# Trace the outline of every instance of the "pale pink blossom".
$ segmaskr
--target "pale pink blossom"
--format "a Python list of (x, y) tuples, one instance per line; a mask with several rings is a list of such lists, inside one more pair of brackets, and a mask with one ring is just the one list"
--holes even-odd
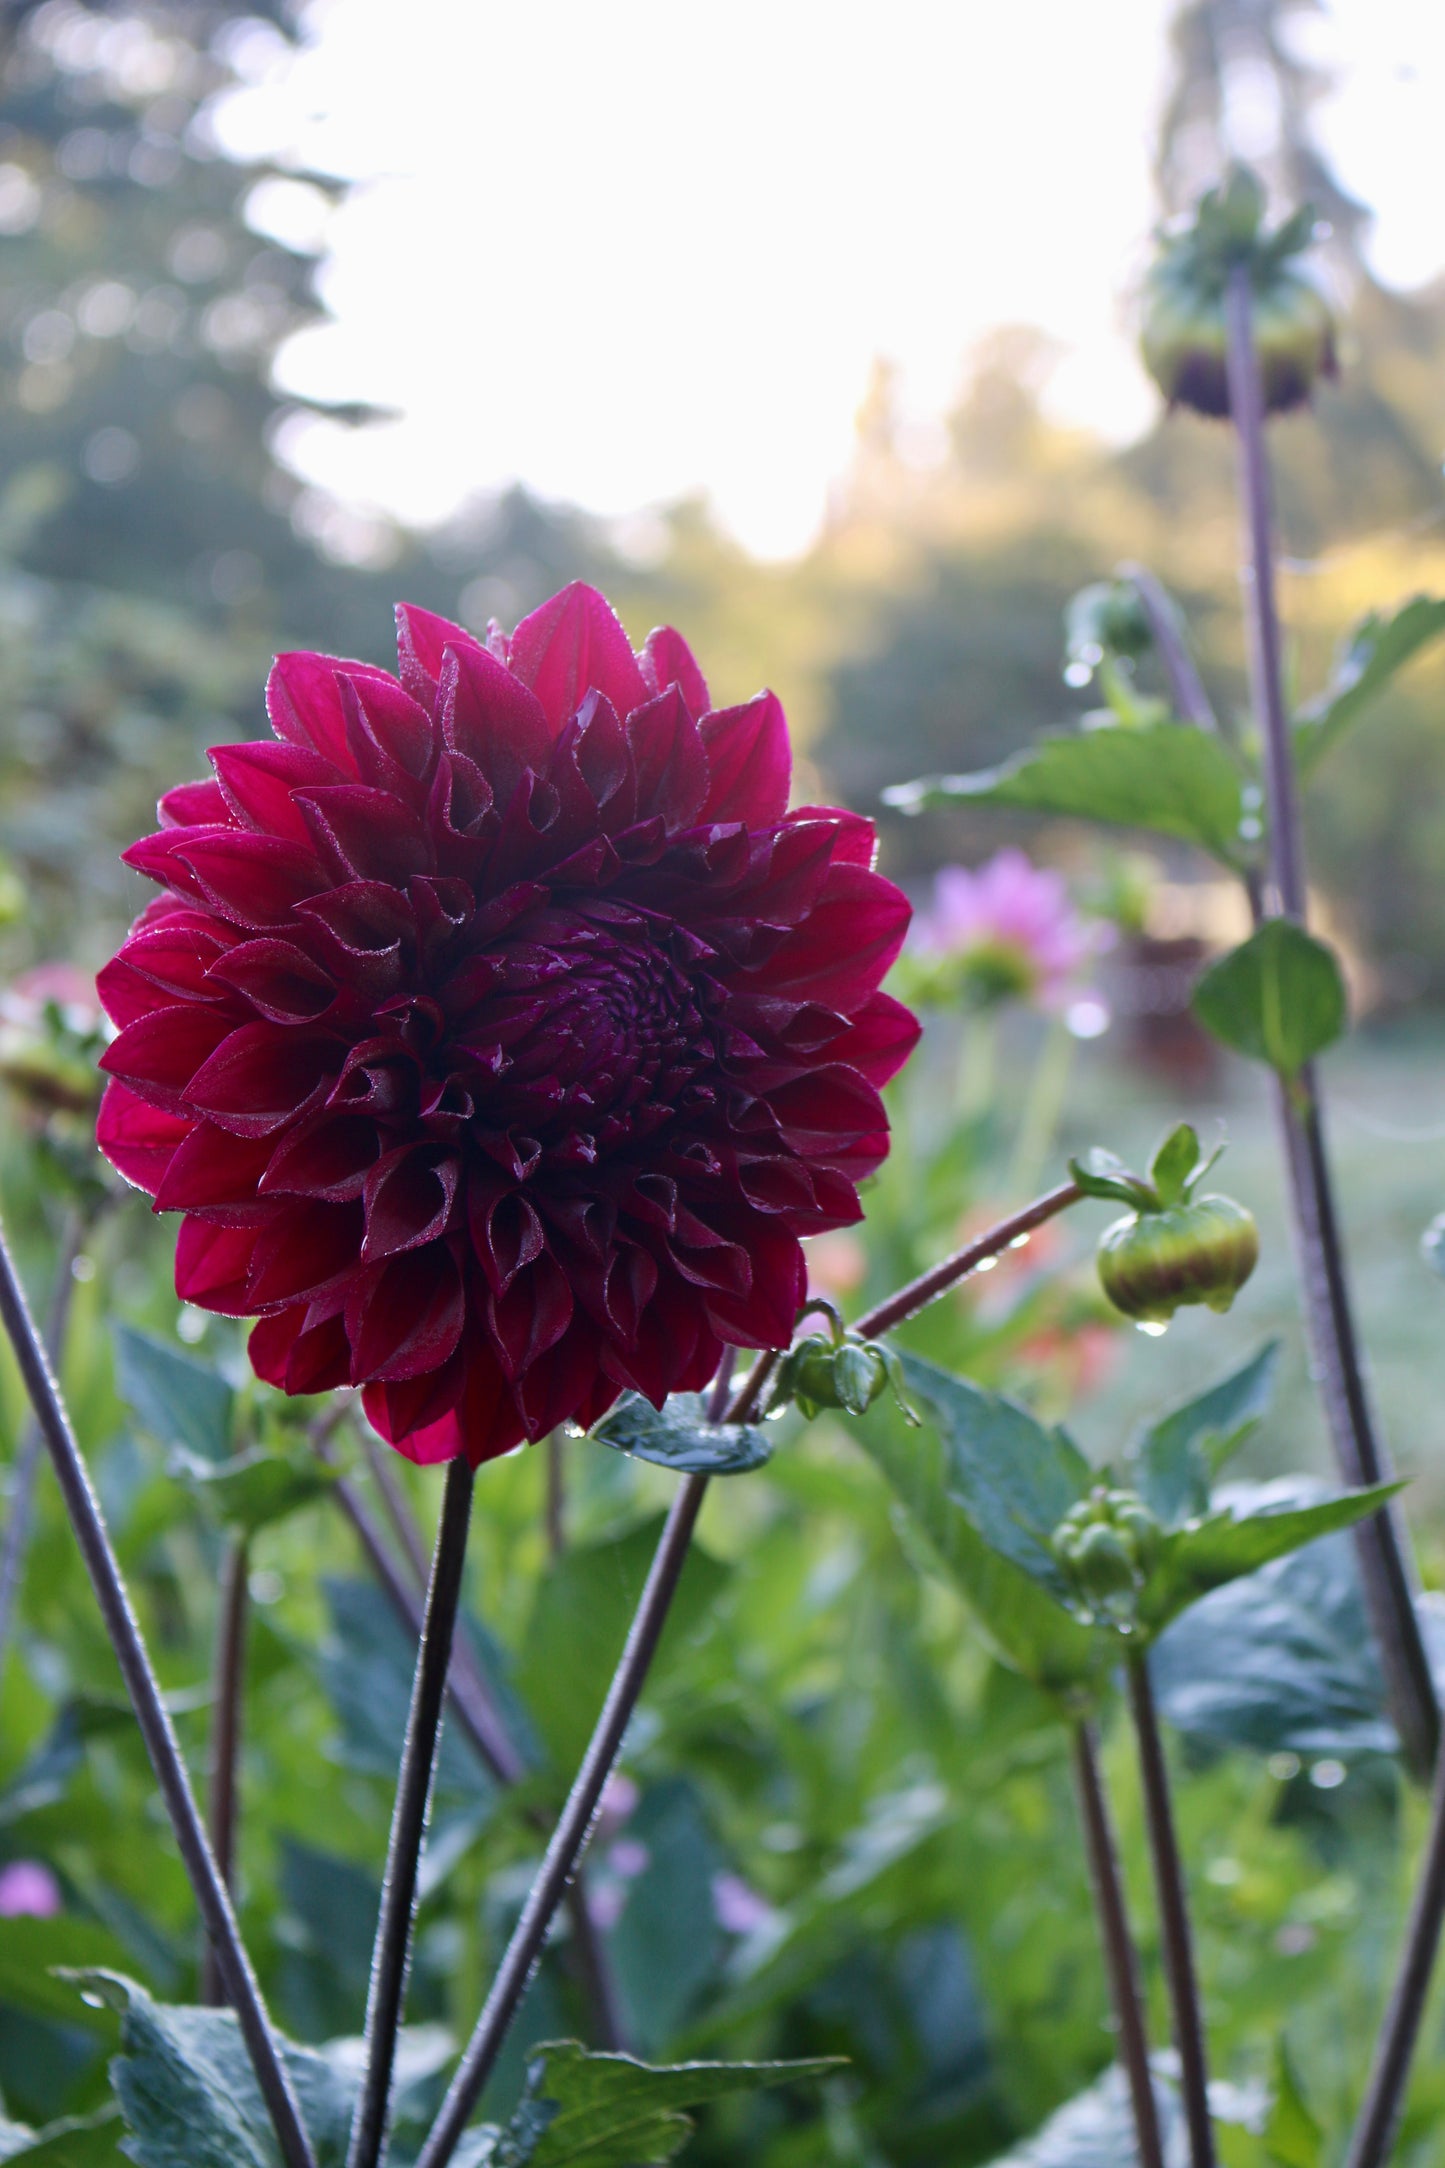
[(1009, 847), (976, 870), (950, 865), (937, 873), (931, 905), (915, 918), (913, 947), (920, 958), (946, 959), (956, 967), (958, 989), (982, 1005), (1011, 997), (1033, 1000), (1045, 1008), (1061, 1008), (1078, 990), (1091, 962), (1112, 937), (1109, 927), (1087, 924), (1074, 908), (1061, 875), (1033, 865), (1021, 850)]
[(62, 1893), (56, 1877), (48, 1867), (37, 1861), (20, 1858), (0, 1868), (0, 1918), (34, 1917), (51, 1918), (59, 1914), (63, 1907)]

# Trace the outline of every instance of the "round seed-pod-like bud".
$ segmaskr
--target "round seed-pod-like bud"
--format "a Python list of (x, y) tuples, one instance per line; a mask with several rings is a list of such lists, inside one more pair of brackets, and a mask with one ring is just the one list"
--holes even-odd
[(1229, 1197), (1211, 1194), (1166, 1209), (1127, 1215), (1109, 1227), (1100, 1240), (1097, 1262), (1102, 1288), (1114, 1307), (1138, 1323), (1166, 1324), (1181, 1306), (1201, 1304), (1217, 1312), (1226, 1312), (1255, 1267), (1259, 1252), (1258, 1229), (1251, 1213)]
[(1081, 1532), (1071, 1558), (1071, 1573), (1080, 1593), (1089, 1603), (1107, 1606), (1134, 1594), (1141, 1578), (1131, 1553), (1130, 1545), (1119, 1529), (1106, 1522), (1097, 1522)]
[(1270, 234), (1262, 227), (1263, 194), (1250, 175), (1237, 168), (1223, 187), (1203, 197), (1192, 222), (1161, 240), (1158, 255), (1144, 281), (1140, 346), (1146, 366), (1171, 406), (1221, 418), (1229, 416), (1227, 293), (1232, 273), (1243, 268), (1249, 277), (1254, 338), (1266, 413), (1281, 413), (1308, 401), (1318, 380), (1338, 375), (1333, 318), (1323, 295), (1293, 261), (1315, 238), (1314, 216), (1305, 208)]
[(886, 1389), (888, 1382), (887, 1368), (882, 1352), (871, 1344), (852, 1341), (841, 1347), (833, 1357), (832, 1382), (837, 1404), (846, 1411), (858, 1415), (865, 1413)]

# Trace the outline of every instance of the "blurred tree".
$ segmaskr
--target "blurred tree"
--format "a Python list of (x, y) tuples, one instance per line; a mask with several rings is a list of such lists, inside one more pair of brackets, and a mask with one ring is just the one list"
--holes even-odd
[[(149, 825), (156, 787), (200, 770), (205, 744), (263, 729), (260, 687), (271, 652), (294, 644), (387, 660), (392, 602), (400, 594), (450, 614), (513, 617), (568, 577), (601, 564), (602, 542), (587, 522), (514, 493), (465, 517), (431, 545), (348, 511), (301, 483), (278, 456), (307, 407), (275, 390), (271, 366), (282, 342), (321, 314), (313, 279), (328, 208), (341, 192), (329, 177), (224, 156), (215, 125), (216, 105), (235, 84), (283, 70), (298, 31), (288, 0), (263, 0), (241, 12), (226, 0), (47, 0), (0, 9), (0, 218), (9, 272), (0, 299), (0, 755), (5, 791), (0, 843), (22, 862), (33, 902), (26, 939), (67, 944), (78, 921), (88, 952), (109, 945), (109, 923), (133, 909), (140, 887), (116, 862), (117, 848)], [(365, 427), (367, 409), (327, 408), (328, 426)]]

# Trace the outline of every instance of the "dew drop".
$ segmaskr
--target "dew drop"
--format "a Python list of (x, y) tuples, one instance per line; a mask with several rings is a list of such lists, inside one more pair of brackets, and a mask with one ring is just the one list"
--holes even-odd
[(1018, 1250), (1028, 1246), (1032, 1238), (1030, 1233), (1026, 1231), (1015, 1237), (1008, 1246), (1011, 1250)]
[(1093, 668), (1082, 660), (1070, 661), (1063, 672), (1064, 682), (1073, 689), (1082, 689), (1089, 684), (1093, 675)]
[(1135, 1328), (1141, 1333), (1150, 1337), (1163, 1337), (1168, 1329), (1168, 1322), (1150, 1321), (1139, 1321)]
[(999, 1261), (996, 1256), (981, 1259), (974, 1269), (980, 1274), (996, 1269)]
[(1263, 825), (1257, 816), (1249, 815), (1239, 820), (1238, 833), (1242, 840), (1251, 841), (1259, 840), (1263, 833)]
[(94, 1990), (86, 1989), (81, 1991), (80, 2000), (88, 2006), (95, 2009), (102, 2009), (106, 2006), (103, 1996)]

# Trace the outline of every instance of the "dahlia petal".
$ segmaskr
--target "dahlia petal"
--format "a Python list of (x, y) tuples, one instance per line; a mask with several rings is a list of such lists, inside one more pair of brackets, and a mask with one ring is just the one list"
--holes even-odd
[(248, 1314), (247, 1279), (255, 1236), (252, 1230), (216, 1225), (187, 1214), (182, 1221), (177, 1243), (174, 1278), (176, 1293), (184, 1301), (222, 1315), (241, 1316)]
[(111, 1076), (121, 1078), (137, 1096), (175, 1115), (185, 1115), (184, 1094), (192, 1079), (231, 1032), (231, 1024), (223, 1009), (208, 1005), (187, 1002), (158, 1008), (126, 1026), (100, 1057), (98, 1066)]
[(522, 621), (512, 636), (509, 667), (519, 680), (537, 694), (554, 736), (579, 707), (590, 689), (602, 693), (623, 718), (647, 700), (649, 689), (626, 634), (604, 596), (582, 582), (574, 582)]
[(176, 825), (140, 839), (121, 854), (123, 863), (150, 879), (179, 891), (192, 900), (206, 901), (201, 885), (182, 854), (190, 844), (200, 839), (228, 835), (233, 831), (214, 825), (198, 827)]
[(636, 776), (637, 810), (642, 816), (661, 815), (670, 833), (687, 827), (698, 817), (709, 792), (709, 767), (701, 736), (679, 689), (674, 685), (628, 714), (624, 726)]
[(912, 909), (900, 891), (882, 877), (853, 864), (837, 864), (835, 859), (819, 903), (802, 925), (791, 931), (755, 974), (756, 984), (770, 992), (794, 991), (837, 1008), (848, 1009), (870, 996), (900, 951)]
[(710, 767), (711, 783), (701, 812), (710, 820), (741, 820), (758, 829), (779, 821), (786, 811), (791, 784), (791, 751), (783, 708), (773, 693), (764, 691), (742, 705), (703, 715), (698, 726)]
[(186, 1102), (238, 1136), (266, 1136), (317, 1103), (335, 1069), (339, 1051), (333, 1040), (258, 1021), (233, 1029), (187, 1083)]
[(832, 861), (835, 865), (852, 864), (872, 872), (877, 859), (877, 838), (874, 824), (866, 817), (842, 808), (802, 806), (785, 815), (784, 826), (821, 820), (831, 823), (837, 832)]
[(253, 1231), (247, 1267), (246, 1308), (252, 1312), (283, 1307), (303, 1297), (312, 1298), (355, 1277), (364, 1221), (359, 1203), (331, 1203), (309, 1200), (288, 1205), (258, 1231)]
[(454, 1353), (461, 1338), (466, 1308), (461, 1277), (447, 1243), (438, 1241), (384, 1261), (359, 1275), (346, 1301), (346, 1327), (352, 1353), (353, 1382), (415, 1378), (439, 1368)]
[(195, 1002), (215, 1004), (228, 999), (225, 987), (208, 981), (209, 966), (226, 951), (217, 938), (204, 939), (187, 929), (174, 932), (164, 924), (131, 941), (97, 974), (97, 994), (108, 1017), (120, 1028), (157, 1009), (157, 993)]
[(113, 1080), (106, 1086), (97, 1121), (97, 1139), (100, 1149), (126, 1180), (153, 1197), (173, 1156), (193, 1127), (191, 1119), (160, 1109), (139, 1097), (120, 1081)]
[(339, 881), (403, 885), (413, 876), (435, 871), (435, 846), (421, 819), (389, 793), (356, 783), (322, 787), (299, 794), (298, 803), (321, 857)]
[(855, 1069), (876, 1087), (881, 1087), (899, 1071), (918, 1042), (922, 1028), (918, 1019), (902, 1004), (884, 992), (875, 993), (854, 1018), (847, 1031), (829, 1044), (830, 1057)]
[(302, 1196), (334, 1203), (361, 1198), (367, 1173), (381, 1154), (380, 1136), (375, 1121), (364, 1115), (322, 1110), (288, 1132), (278, 1144), (271, 1138), (272, 1154), (257, 1186), (262, 1194)]
[(438, 735), (429, 710), (392, 678), (383, 674), (357, 676), (341, 673), (338, 680), (350, 751), (358, 774), (363, 782), (410, 796), (409, 785), (426, 785), (438, 751)]
[[(436, 1465), (456, 1459), (463, 1451), (461, 1418), (451, 1411), (429, 1424), (415, 1425), (408, 1421), (405, 1403), (393, 1411), (393, 1402), (401, 1389), (386, 1382), (366, 1386), (362, 1394), (363, 1407), (368, 1421), (374, 1430), (406, 1458), (417, 1465)], [(520, 1429), (512, 1443), (520, 1442)]]
[(637, 818), (636, 787), (626, 732), (611, 702), (600, 694), (591, 694), (583, 701), (576, 718), (575, 736), (566, 731), (558, 746), (565, 745), (597, 813), (605, 815), (604, 828), (609, 832), (632, 824)]
[(442, 660), (437, 707), (446, 747), (474, 762), (486, 778), (498, 805), (506, 806), (526, 770), (544, 770), (556, 734), (535, 695), (483, 649), (470, 643), (449, 647)]
[(807, 1294), (807, 1264), (797, 1237), (774, 1218), (755, 1217), (746, 1231), (746, 1246), (753, 1265), (751, 1287), (738, 1297), (721, 1291), (709, 1295), (706, 1306), (707, 1319), (718, 1337), (733, 1344), (761, 1348), (786, 1348), (792, 1337), (797, 1310)]
[(649, 691), (660, 694), (673, 684), (678, 687), (695, 720), (701, 721), (711, 706), (707, 685), (692, 652), (680, 634), (673, 627), (658, 627), (649, 633), (639, 660), (643, 676)]
[(249, 1224), (265, 1217), (265, 1203), (258, 1205), (257, 1185), (271, 1151), (270, 1140), (241, 1139), (225, 1133), (203, 1121), (196, 1123), (174, 1152), (155, 1195), (157, 1210), (201, 1211), (220, 1221), (221, 1213), (213, 1208), (236, 1207), (248, 1212)]
[(338, 986), (328, 973), (292, 940), (260, 938), (237, 945), (219, 956), (205, 975), (216, 992), (222, 987), (234, 989), (264, 1018), (283, 1025), (313, 1021), (335, 1002)]
[(200, 826), (233, 825), (235, 816), (218, 783), (212, 777), (174, 787), (161, 797), (157, 809), (162, 828)]
[(366, 1213), (366, 1233), (361, 1252), (362, 1261), (367, 1264), (422, 1246), (444, 1234), (458, 1189), (460, 1166), (454, 1155), (439, 1156), (434, 1149), (405, 1146), (381, 1158), (367, 1174), (362, 1194)]
[(372, 999), (386, 998), (398, 988), (404, 968), (403, 943), (415, 938), (415, 920), (402, 895), (391, 885), (373, 881), (352, 882), (310, 899), (298, 907), (298, 915), (321, 930), (326, 957), (358, 992)]
[(343, 780), (333, 763), (307, 747), (266, 741), (210, 748), (209, 753), (226, 810), (248, 829), (293, 841), (309, 850), (310, 836), (294, 794), (298, 790)]
[(472, 1242), (494, 1296), (504, 1295), (519, 1271), (534, 1262), (544, 1247), (544, 1230), (534, 1206), (516, 1189), (499, 1189), (493, 1177), (474, 1174), (469, 1190), (469, 1219)]
[(435, 704), (445, 651), (477, 648), (481, 645), (468, 630), (414, 605), (398, 604), (395, 611), (398, 647), (398, 674), (404, 689), (427, 709)]
[[(833, 860), (837, 833), (836, 824), (820, 820), (779, 829), (771, 839), (768, 851), (754, 855), (744, 893), (748, 910), (771, 926), (795, 926), (810, 912), (823, 892)], [(737, 900), (728, 896), (727, 907), (737, 909)]]
[(338, 676), (339, 672), (354, 680), (385, 678), (387, 674), (368, 664), (304, 651), (278, 655), (266, 683), (266, 709), (277, 738), (323, 755), (349, 776), (354, 773)]
[(341, 1315), (326, 1315), (319, 1323), (307, 1325), (313, 1308), (302, 1303), (258, 1321), (248, 1340), (248, 1352), (253, 1368), (263, 1380), (291, 1394), (314, 1394), (332, 1390), (349, 1382), (350, 1352)]
[(819, 1141), (873, 1134), (887, 1128), (887, 1118), (876, 1090), (856, 1070), (836, 1063), (812, 1069), (791, 1081), (771, 1088), (766, 1099), (787, 1140), (799, 1151)]
[(222, 917), (247, 930), (264, 931), (286, 922), (297, 905), (329, 886), (313, 849), (293, 842), (244, 831), (190, 835), (175, 854), (193, 875), (203, 896)]
[(537, 1441), (571, 1415), (596, 1376), (598, 1361), (598, 1334), (587, 1319), (575, 1317), (567, 1331), (542, 1361), (533, 1364), (514, 1384), (514, 1396), (529, 1440)]
[(488, 1309), (489, 1322), (504, 1372), (513, 1382), (560, 1340), (574, 1314), (572, 1296), (565, 1277), (555, 1259), (544, 1250), (531, 1264), (520, 1271), (502, 1295), (489, 1297)]

